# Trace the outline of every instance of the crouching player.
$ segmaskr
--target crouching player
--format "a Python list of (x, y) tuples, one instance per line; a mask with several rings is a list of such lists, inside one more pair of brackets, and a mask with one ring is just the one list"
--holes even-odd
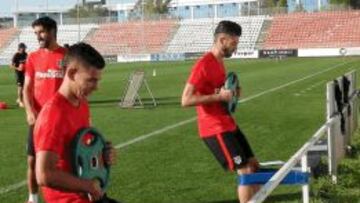
[[(57, 93), (43, 107), (37, 119), (34, 130), (34, 139), (36, 155), (36, 178), (39, 185), (41, 186), (45, 202), (50, 203), (88, 203), (92, 201), (99, 200), (103, 197), (103, 193), (97, 181), (81, 179), (72, 175), (71, 158), (71, 144), (79, 130), (90, 125), (89, 120), (90, 116), (87, 98), (93, 91), (97, 89), (98, 82), (101, 78), (103, 68), (105, 67), (105, 63), (102, 57), (94, 48), (87, 44), (83, 43), (78, 43), (69, 48), (65, 58), (65, 62), (66, 70), (64, 80)], [(108, 164), (113, 164), (115, 160), (115, 151), (111, 144), (108, 144), (105, 160)], [(89, 200), (88, 193), (91, 197)]]

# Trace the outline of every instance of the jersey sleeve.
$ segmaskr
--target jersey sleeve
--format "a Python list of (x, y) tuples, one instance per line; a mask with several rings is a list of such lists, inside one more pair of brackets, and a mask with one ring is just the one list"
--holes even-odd
[(34, 78), (35, 73), (33, 63), (32, 55), (30, 54), (27, 58), (25, 64), (25, 75), (31, 78)]
[(204, 83), (205, 83), (206, 77), (204, 68), (204, 64), (202, 63), (196, 63), (192, 69), (192, 70), (187, 82), (193, 85), (194, 85), (195, 89), (196, 89), (198, 90), (202, 88)]
[(39, 115), (34, 130), (34, 143), (36, 152), (43, 151), (50, 151), (55, 153), (60, 154), (64, 145), (64, 137), (65, 137), (62, 124), (61, 119), (58, 112), (54, 109), (50, 109), (49, 106), (44, 106), (44, 108)]

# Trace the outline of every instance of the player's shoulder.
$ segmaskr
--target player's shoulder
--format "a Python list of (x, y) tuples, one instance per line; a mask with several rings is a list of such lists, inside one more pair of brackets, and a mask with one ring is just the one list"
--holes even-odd
[(59, 94), (60, 93), (57, 93), (47, 101), (42, 108), (41, 113), (42, 113), (47, 116), (49, 115), (52, 116), (59, 116), (62, 114), (60, 113), (63, 109), (63, 102)]
[(197, 62), (197, 64), (201, 64), (200, 65), (212, 63), (214, 61), (214, 57), (212, 53), (210, 52), (205, 53), (200, 59), (199, 57), (199, 60)]
[(203, 69), (208, 66), (211, 62), (212, 58), (210, 57), (212, 57), (210, 52), (206, 53), (199, 58), (196, 62), (193, 67), (193, 69), (198, 69), (196, 70)]
[(27, 54), (28, 58), (30, 58), (35, 57), (41, 53), (41, 49), (37, 49), (37, 50), (32, 51), (28, 53)]
[(67, 50), (67, 49), (61, 46), (59, 46), (55, 51), (55, 52), (63, 54), (66, 54)]

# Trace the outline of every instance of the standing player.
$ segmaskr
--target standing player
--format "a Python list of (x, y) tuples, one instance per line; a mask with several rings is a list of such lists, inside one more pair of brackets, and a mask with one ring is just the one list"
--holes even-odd
[[(237, 47), (241, 33), (241, 27), (237, 23), (229, 21), (221, 21), (216, 28), (214, 35), (214, 43), (210, 51), (202, 56), (194, 66), (183, 91), (182, 98), (182, 106), (196, 106), (198, 117), (199, 134), (216, 158), (224, 168), (232, 171), (236, 170), (238, 175), (252, 173), (258, 169), (259, 165), (245, 137), (236, 124), (234, 120), (221, 103), (230, 101), (232, 95), (231, 91), (223, 88), (226, 77), (226, 71), (224, 65), (224, 58), (230, 58), (235, 51)], [(257, 186), (238, 186), (238, 194), (240, 202), (247, 202), (256, 191)], [(240, 96), (240, 89), (237, 95)]]
[(15, 73), (17, 85), (17, 96), (18, 96), (16, 101), (17, 103), (20, 107), (24, 107), (23, 102), (23, 95), (24, 77), (24, 66), (27, 56), (26, 49), (26, 45), (23, 43), (19, 43), (18, 48), (18, 50), (14, 55), (12, 59), (12, 62), (11, 67), (15, 69)]
[[(104, 59), (94, 48), (87, 44), (83, 43), (79, 43), (70, 47), (65, 58), (66, 70), (64, 80), (59, 90), (52, 99), (44, 105), (38, 117), (34, 130), (34, 139), (36, 154), (36, 177), (39, 184), (42, 188), (44, 198), (47, 203), (90, 203), (87, 194), (90, 194), (92, 200), (98, 200), (102, 198), (103, 194), (98, 184), (93, 180), (87, 180), (81, 179), (72, 175), (71, 158), (72, 149), (70, 148), (72, 141), (76, 138), (76, 134), (79, 130), (90, 126), (90, 117), (88, 104), (86, 99), (93, 91), (97, 89), (98, 82), (101, 78), (102, 70), (105, 65)], [(112, 164), (115, 160), (115, 149), (108, 143), (105, 160), (108, 164)], [(108, 200), (99, 202), (112, 202)]]
[(29, 203), (38, 203), (38, 188), (35, 177), (35, 155), (33, 143), (33, 128), (36, 118), (42, 107), (55, 93), (61, 85), (63, 78), (63, 70), (62, 63), (66, 50), (58, 44), (56, 40), (57, 34), (57, 25), (55, 21), (48, 17), (43, 17), (34, 21), (32, 24), (33, 29), (39, 43), (40, 48), (34, 52), (30, 53), (25, 65), (25, 79), (23, 95), (27, 119), (29, 127), (28, 142), (27, 149), (28, 161), (27, 179), (29, 194)]

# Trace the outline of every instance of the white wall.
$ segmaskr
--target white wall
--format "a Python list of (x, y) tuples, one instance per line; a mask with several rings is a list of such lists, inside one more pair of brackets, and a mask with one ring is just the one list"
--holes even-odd
[(298, 52), (298, 57), (322, 57), (341, 56), (360, 55), (360, 48), (350, 47), (352, 48), (321, 48), (303, 49), (299, 49)]

